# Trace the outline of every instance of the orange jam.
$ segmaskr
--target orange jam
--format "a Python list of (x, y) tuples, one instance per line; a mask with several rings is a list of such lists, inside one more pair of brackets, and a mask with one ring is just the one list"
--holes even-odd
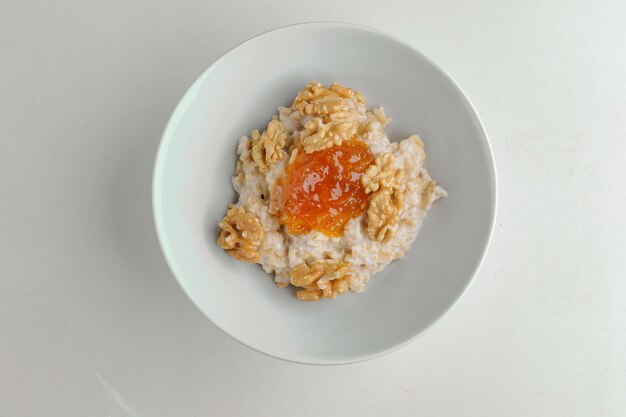
[(276, 187), (276, 198), (281, 224), (285, 225), (292, 234), (300, 234), (316, 230), (332, 237), (341, 236), (348, 221), (362, 213), (367, 205), (367, 196), (360, 181), (361, 174), (373, 163), (374, 158), (365, 144), (356, 138), (337, 146), (307, 154), (300, 148), (294, 160), (287, 167), (285, 176), (278, 181)]

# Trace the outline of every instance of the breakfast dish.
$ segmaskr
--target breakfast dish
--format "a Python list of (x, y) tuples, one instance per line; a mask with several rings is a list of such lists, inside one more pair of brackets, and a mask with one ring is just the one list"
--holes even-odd
[(324, 298), (333, 298), (348, 291), (361, 292), (370, 278), (394, 260), (402, 258), (414, 240), (424, 217), (433, 202), (447, 193), (433, 181), (424, 167), (425, 154), (423, 142), (415, 135), (398, 142), (390, 142), (384, 130), (390, 122), (382, 107), (368, 111), (363, 97), (356, 91), (335, 83), (327, 87), (313, 81), (298, 93), (291, 107), (281, 107), (263, 131), (254, 130), (249, 137), (242, 137), (237, 148), (238, 159), (232, 183), (239, 196), (238, 202), (231, 205), (219, 225), (221, 230), (217, 242), (229, 255), (241, 261), (259, 263), (266, 272), (274, 275), (274, 280), (279, 287), (296, 286), (298, 299), (314, 301)]

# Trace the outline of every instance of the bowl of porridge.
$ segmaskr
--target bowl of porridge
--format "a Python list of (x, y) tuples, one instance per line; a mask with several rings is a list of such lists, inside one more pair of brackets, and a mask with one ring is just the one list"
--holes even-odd
[(236, 47), (219, 59), (194, 82), (175, 110), (164, 133), (156, 161), (153, 186), (153, 206), (157, 232), (166, 260), (185, 293), (216, 326), (253, 349), (283, 359), (310, 364), (336, 364), (360, 361), (389, 352), (410, 341), (438, 319), (458, 300), (478, 271), (493, 231), (497, 198), (494, 163), (487, 136), (471, 103), (447, 74), (426, 57), (405, 44), (372, 29), (340, 23), (313, 23), (291, 26), (264, 33)]

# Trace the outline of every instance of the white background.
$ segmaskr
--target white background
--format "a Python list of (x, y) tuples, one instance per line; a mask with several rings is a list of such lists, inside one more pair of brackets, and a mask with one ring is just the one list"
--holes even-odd
[[(162, 2), (116, 0), (47, 2), (0, 0), (0, 417), (101, 417), (290, 416), (626, 416), (626, 68), (626, 1), (476, 1), (244, 1), (228, 2), (185, 0)], [(360, 364), (332, 367), (298, 365), (269, 358), (242, 346), (214, 327), (183, 294), (162, 258), (153, 229), (150, 200), (151, 170), (162, 129), (180, 97), (198, 74), (223, 52), (257, 33), (283, 25), (310, 20), (339, 20), (365, 24), (391, 33), (430, 56), (456, 79), (475, 105), (491, 138), (499, 175), (499, 211), (493, 240), (484, 266), (465, 296), (445, 317), (410, 345), (383, 358)]]

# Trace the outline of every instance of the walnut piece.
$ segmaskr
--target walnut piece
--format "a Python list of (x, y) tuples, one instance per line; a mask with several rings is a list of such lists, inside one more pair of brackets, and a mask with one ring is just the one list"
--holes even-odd
[(285, 145), (286, 134), (283, 124), (278, 120), (271, 120), (266, 129), (261, 135), (256, 128), (252, 133), (252, 149), (251, 151), (252, 157), (260, 172), (265, 173), (275, 163), (283, 158), (282, 150)]
[(376, 156), (374, 164), (370, 165), (361, 177), (361, 181), (366, 193), (371, 195), (367, 212), (367, 232), (370, 239), (385, 242), (392, 238), (396, 232), (403, 203), (404, 194), (406, 187), (403, 170), (394, 166), (395, 159), (392, 153), (386, 153)]
[(296, 293), (297, 297), (302, 300), (311, 301), (316, 301), (323, 297), (334, 299), (338, 295), (342, 294), (348, 291), (353, 278), (350, 264), (346, 262), (334, 260), (315, 260), (315, 261), (300, 264), (291, 269), (291, 284), (297, 287), (304, 288)]
[(317, 117), (305, 123), (304, 129), (300, 132), (300, 139), (305, 152), (310, 153), (339, 145), (345, 140), (349, 139), (356, 134), (357, 125), (349, 112), (337, 112), (330, 115), (328, 123), (324, 123), (322, 119)]
[(355, 104), (366, 102), (358, 92), (337, 84), (332, 84), (327, 88), (316, 82), (310, 82), (303, 90), (299, 92), (291, 108), (296, 110), (303, 116), (314, 116), (311, 120), (307, 121), (300, 135), (303, 147), (306, 153), (310, 153), (338, 145), (355, 135), (357, 130), (357, 124), (353, 116)]
[(349, 105), (345, 99), (337, 96), (324, 96), (326, 97), (321, 97), (310, 103), (305, 102), (301, 102), (298, 109), (299, 112), (304, 115), (329, 115), (336, 112), (345, 111), (349, 110)]
[(322, 299), (322, 291), (318, 290), (299, 290), (296, 294), (297, 298), (304, 301), (316, 301), (320, 300), (321, 297)]
[(370, 200), (367, 212), (367, 232), (370, 239), (379, 241), (386, 242), (394, 236), (398, 226), (400, 211), (403, 204), (403, 195), (401, 191), (390, 188), (379, 189), (379, 190), (373, 194)]
[(374, 165), (370, 165), (361, 177), (361, 182), (367, 194), (377, 191), (380, 188), (387, 188), (400, 189), (404, 175), (403, 171), (394, 167), (395, 157), (390, 153), (388, 152), (376, 157)]
[(364, 98), (357, 92), (349, 88), (336, 84), (332, 84), (327, 88), (320, 83), (313, 81), (308, 83), (306, 87), (298, 93), (291, 108), (295, 109), (302, 115), (326, 115), (341, 111), (347, 110), (350, 106), (346, 100), (354, 99), (359, 103), (365, 103)]
[(218, 245), (224, 249), (228, 254), (236, 259), (247, 262), (255, 263), (259, 261), (260, 256), (258, 249), (264, 236), (264, 231), (259, 219), (250, 213), (246, 212), (244, 208), (237, 206), (233, 206), (229, 210), (224, 218), (219, 224), (222, 230), (217, 241)]
[(343, 86), (339, 84), (334, 83), (329, 86), (329, 90), (336, 93), (340, 96), (345, 98), (350, 99), (354, 98), (357, 102), (364, 104), (366, 101), (358, 92), (347, 87)]

